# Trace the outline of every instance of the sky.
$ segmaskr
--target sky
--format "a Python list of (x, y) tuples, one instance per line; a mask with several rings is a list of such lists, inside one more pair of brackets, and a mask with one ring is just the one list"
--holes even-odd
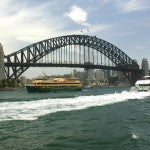
[[(9, 54), (27, 46), (36, 42), (53, 37), (71, 34), (80, 34), (83, 30), (82, 34), (96, 36), (109, 42), (120, 48), (123, 51), (129, 56), (134, 59), (137, 59), (140, 65), (143, 58), (147, 58), (150, 64), (150, 0), (0, 0), (0, 42), (3, 46), (5, 55)], [(23, 74), (28, 77), (35, 76), (40, 72), (45, 72), (50, 75), (55, 74), (61, 74), (67, 71), (71, 71), (70, 69), (62, 68), (51, 68), (47, 69), (35, 68), (30, 69)]]

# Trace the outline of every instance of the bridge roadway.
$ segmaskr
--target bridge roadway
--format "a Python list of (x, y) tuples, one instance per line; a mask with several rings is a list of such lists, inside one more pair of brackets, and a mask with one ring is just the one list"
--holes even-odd
[[(79, 64), (75, 63), (77, 64), (71, 64), (67, 63), (63, 64), (55, 63), (31, 63), (33, 62), (27, 63), (7, 63), (6, 61), (5, 66), (12, 67), (65, 67), (80, 68), (95, 69), (104, 69), (109, 70), (124, 71), (133, 71), (133, 68), (131, 68), (131, 69), (125, 66), (124, 67), (122, 66), (118, 67), (120, 66), (115, 67), (117, 66), (109, 66), (103, 65), (87, 64), (88, 63), (84, 64), (84, 63)], [(140, 71), (137, 69), (135, 69), (135, 71)]]

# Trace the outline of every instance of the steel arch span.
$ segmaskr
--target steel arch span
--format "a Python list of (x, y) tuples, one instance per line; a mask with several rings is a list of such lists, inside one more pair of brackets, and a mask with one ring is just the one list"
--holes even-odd
[[(67, 36), (62, 36), (44, 40), (33, 44), (26, 47), (17, 51), (6, 56), (5, 57), (5, 69), (6, 77), (9, 78), (17, 78), (30, 67), (44, 67), (48, 66), (55, 67), (71, 67), (90, 68), (109, 69), (121, 71), (123, 72), (131, 84), (133, 84), (139, 77), (141, 73), (141, 72), (137, 63), (133, 60), (125, 53), (114, 45), (106, 41), (96, 37), (97, 36), (79, 35), (65, 35)], [(102, 59), (102, 55), (103, 55), (114, 64), (114, 66), (110, 66), (104, 65), (98, 63), (98, 59)], [(52, 56), (53, 58), (55, 53), (55, 58), (52, 59), (50, 63), (39, 63), (39, 60), (48, 55), (51, 54), (51, 58)], [(78, 51), (75, 55), (75, 51), (77, 51), (73, 46), (78, 46)], [(91, 62), (91, 57), (93, 58), (93, 62)], [(94, 63), (97, 58), (97, 64)], [(56, 61), (58, 56), (59, 62)], [(81, 59), (83, 59), (83, 62), (81, 62)], [(77, 55), (79, 56), (77, 59)], [(68, 56), (67, 54), (68, 51)]]

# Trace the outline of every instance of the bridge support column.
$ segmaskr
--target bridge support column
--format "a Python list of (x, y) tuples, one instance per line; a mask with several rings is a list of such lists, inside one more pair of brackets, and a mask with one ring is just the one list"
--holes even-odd
[(129, 72), (131, 71), (127, 72), (124, 72), (124, 73), (131, 85), (134, 85), (136, 81), (142, 78), (142, 71), (140, 70), (136, 70), (138, 71)]

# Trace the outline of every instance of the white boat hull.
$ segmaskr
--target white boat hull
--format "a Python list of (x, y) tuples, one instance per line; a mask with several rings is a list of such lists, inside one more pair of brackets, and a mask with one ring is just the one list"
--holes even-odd
[(131, 87), (130, 91), (133, 92), (150, 92), (150, 89), (148, 87), (142, 88), (135, 87)]
[(144, 76), (142, 80), (138, 80), (135, 84), (135, 87), (131, 87), (130, 91), (134, 91), (143, 92), (150, 92), (150, 76), (145, 76), (145, 78)]

